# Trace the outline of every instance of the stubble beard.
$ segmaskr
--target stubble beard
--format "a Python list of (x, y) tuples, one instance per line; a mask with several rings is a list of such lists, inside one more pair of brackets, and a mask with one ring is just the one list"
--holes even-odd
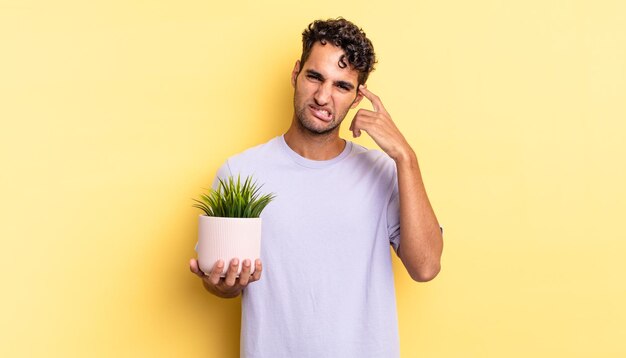
[(295, 115), (300, 127), (305, 130), (310, 134), (320, 136), (327, 136), (339, 130), (340, 125), (347, 114), (348, 110), (344, 113), (334, 113), (334, 119), (329, 123), (327, 127), (320, 127), (315, 123), (316, 119), (310, 118), (311, 113), (308, 113), (308, 105), (303, 103), (301, 107), (297, 105), (298, 100), (297, 96), (294, 96), (294, 105)]
[(327, 135), (338, 129), (341, 121), (334, 120), (329, 123), (327, 127), (320, 127), (316, 125), (315, 120), (307, 116), (307, 112), (308, 106), (305, 106), (301, 108), (296, 108), (296, 116), (300, 127), (304, 129), (311, 134), (320, 136)]

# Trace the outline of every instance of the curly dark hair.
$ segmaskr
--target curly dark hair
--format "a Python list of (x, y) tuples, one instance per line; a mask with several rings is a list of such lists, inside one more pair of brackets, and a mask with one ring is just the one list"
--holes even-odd
[(359, 85), (366, 82), (370, 72), (374, 70), (374, 65), (376, 62), (375, 52), (371, 42), (366, 36), (365, 32), (350, 21), (344, 19), (340, 17), (336, 19), (317, 20), (310, 24), (302, 33), (303, 49), (300, 61), (301, 67), (305, 62), (311, 53), (313, 45), (318, 41), (323, 45), (329, 42), (343, 49), (345, 53), (340, 59), (338, 64), (342, 69), (348, 66), (344, 60), (347, 56), (347, 62), (355, 68), (359, 73), (358, 79)]

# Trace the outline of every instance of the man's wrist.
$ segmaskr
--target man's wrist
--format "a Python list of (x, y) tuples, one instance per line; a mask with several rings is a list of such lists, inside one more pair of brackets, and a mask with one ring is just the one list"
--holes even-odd
[(242, 289), (241, 288), (237, 289), (233, 289), (232, 291), (223, 291), (219, 289), (215, 286), (210, 284), (205, 281), (203, 283), (206, 290), (210, 292), (212, 294), (221, 298), (234, 298), (240, 295), (242, 291)]
[(407, 147), (392, 156), (392, 158), (396, 163), (397, 166), (405, 165), (409, 165), (418, 161), (415, 153), (411, 147)]

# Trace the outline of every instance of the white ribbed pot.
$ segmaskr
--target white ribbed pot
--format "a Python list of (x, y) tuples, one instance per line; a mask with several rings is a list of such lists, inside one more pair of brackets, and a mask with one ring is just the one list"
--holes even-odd
[(237, 273), (240, 273), (244, 259), (250, 259), (251, 263), (251, 271), (254, 272), (255, 268), (254, 261), (260, 257), (261, 239), (261, 218), (234, 218), (216, 217), (201, 215), (199, 217), (199, 233), (197, 250), (199, 266), (202, 271), (208, 274), (212, 269), (218, 260), (223, 260), (225, 264), (222, 276), (225, 276), (231, 259), (235, 258), (239, 258), (239, 267)]

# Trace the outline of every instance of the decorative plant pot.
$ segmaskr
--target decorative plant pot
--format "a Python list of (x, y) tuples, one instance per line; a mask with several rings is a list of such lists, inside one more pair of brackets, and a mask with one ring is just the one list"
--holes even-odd
[(202, 271), (208, 274), (212, 269), (218, 260), (223, 260), (225, 264), (222, 276), (225, 276), (228, 269), (230, 261), (234, 258), (239, 258), (238, 274), (241, 272), (243, 260), (248, 258), (251, 262), (251, 273), (255, 270), (254, 261), (260, 257), (261, 239), (261, 218), (234, 218), (216, 217), (200, 215), (199, 220), (199, 233), (197, 250), (199, 266)]

